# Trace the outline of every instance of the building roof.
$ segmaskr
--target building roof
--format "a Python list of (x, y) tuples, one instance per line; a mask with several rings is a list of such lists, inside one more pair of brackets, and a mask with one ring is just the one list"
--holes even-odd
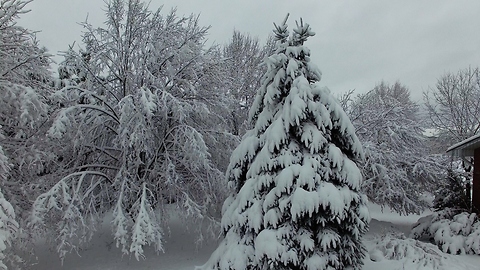
[(453, 145), (447, 149), (447, 153), (451, 151), (453, 155), (464, 157), (468, 156), (472, 156), (474, 155), (474, 151), (476, 148), (480, 148), (480, 134), (477, 134), (462, 141), (458, 143)]

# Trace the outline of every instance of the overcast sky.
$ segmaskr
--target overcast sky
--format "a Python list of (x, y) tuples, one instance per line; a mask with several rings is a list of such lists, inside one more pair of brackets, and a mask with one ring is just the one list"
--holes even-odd
[[(307, 45), (311, 50), (313, 60), (323, 73), (321, 84), (329, 87), (333, 93), (341, 93), (353, 88), (362, 93), (371, 89), (382, 80), (392, 83), (398, 80), (409, 88), (415, 100), (420, 100), (422, 92), (435, 85), (437, 79), (446, 72), (454, 72), (470, 66), (477, 67), (480, 62), (480, 0), (408, 0), (400, 1), (364, 0), (327, 1), (313, 0), (303, 1), (281, 0), (195, 0), (167, 1), (151, 0), (150, 7), (155, 10), (163, 4), (165, 13), (177, 5), (179, 15), (194, 13), (200, 15), (200, 22), (204, 25), (211, 25), (208, 41), (222, 44), (228, 41), (234, 29), (256, 36), (263, 40), (272, 32), (274, 22), (280, 23), (286, 14), (290, 13), (289, 25), (294, 27), (296, 19), (303, 17), (304, 21), (310, 24), (317, 36), (311, 37)], [(104, 20), (104, 2), (100, 0), (35, 0), (26, 7), (32, 11), (22, 17), (20, 24), (30, 29), (41, 31), (38, 35), (41, 44), (45, 46), (54, 54), (66, 49), (75, 41), (80, 42), (82, 28), (77, 24), (88, 17), (92, 25), (101, 26)]]

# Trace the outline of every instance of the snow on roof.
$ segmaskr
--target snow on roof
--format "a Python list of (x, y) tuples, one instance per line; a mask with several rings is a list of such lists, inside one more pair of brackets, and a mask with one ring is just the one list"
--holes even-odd
[[(478, 134), (464, 140), (449, 147), (446, 152), (450, 152), (453, 151), (458, 153), (459, 152), (463, 152), (463, 155), (469, 155), (472, 150), (476, 148), (480, 147), (480, 134)], [(467, 150), (471, 150), (467, 153), (466, 149)]]

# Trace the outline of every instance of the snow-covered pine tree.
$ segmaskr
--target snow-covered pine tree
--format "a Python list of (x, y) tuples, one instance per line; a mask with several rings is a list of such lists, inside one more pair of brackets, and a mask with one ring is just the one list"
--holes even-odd
[(290, 36), (285, 20), (283, 24), (275, 27), (274, 31), (277, 42), (276, 52), (265, 61), (268, 68), (251, 109), (249, 116), (255, 127), (248, 131), (232, 155), (227, 173), (227, 180), (232, 193), (224, 203), (222, 221), (225, 237), (207, 263), (197, 269), (361, 269), (364, 250), (360, 238), (368, 228), (369, 216), (366, 196), (360, 193), (362, 175), (354, 160), (362, 156), (362, 148), (351, 123), (339, 104), (326, 89), (317, 84), (322, 74), (310, 61), (310, 50), (303, 45), (307, 38), (314, 35), (309, 26), (301, 21)]

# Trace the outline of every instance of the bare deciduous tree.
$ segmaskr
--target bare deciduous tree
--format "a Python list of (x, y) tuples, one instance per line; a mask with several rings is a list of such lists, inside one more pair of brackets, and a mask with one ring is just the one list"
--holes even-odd
[(438, 80), (435, 89), (424, 92), (424, 100), (428, 113), (431, 126), (437, 130), (443, 143), (441, 147), (445, 148), (454, 143), (465, 139), (478, 133), (480, 129), (480, 72), (479, 68), (468, 68), (460, 70), (456, 73), (447, 73)]
[(362, 171), (366, 179), (363, 183), (363, 189), (369, 197), (369, 200), (383, 206), (388, 206), (400, 213), (406, 214), (419, 212), (429, 205), (422, 198), (422, 193), (426, 191), (432, 191), (433, 184), (439, 171), (439, 163), (435, 157), (428, 155), (426, 139), (423, 135), (422, 123), (419, 114), (419, 106), (411, 101), (409, 90), (403, 85), (398, 82), (392, 85), (382, 82), (369, 92), (359, 95), (352, 99), (352, 92), (347, 93), (341, 100), (353, 124), (357, 130), (357, 134), (364, 148), (366, 157), (362, 165)]
[(84, 47), (78, 52), (69, 50), (59, 72), (65, 86), (54, 95), (60, 106), (56, 118), (49, 132), (50, 137), (62, 146), (59, 155), (64, 168), (63, 174), (50, 183), (47, 191), (40, 195), (34, 203), (30, 226), (36, 231), (52, 235), (61, 258), (88, 240), (98, 223), (108, 213), (113, 213), (112, 229), (117, 246), (125, 253), (133, 253), (137, 259), (143, 256), (143, 246), (154, 245), (157, 252), (163, 249), (163, 221), (168, 220), (167, 205), (175, 203), (177, 207), (184, 210), (184, 216), (208, 219), (219, 210), (225, 187), (218, 182), (224, 175), (211, 161), (212, 151), (220, 151), (213, 147), (209, 149), (205, 140), (219, 116), (212, 113), (212, 109), (221, 94), (216, 88), (216, 67), (220, 62), (203, 46), (208, 28), (199, 25), (197, 16), (177, 16), (175, 10), (164, 15), (159, 11), (153, 12), (140, 0), (112, 0), (107, 3), (105, 26), (97, 28), (85, 22)]
[(17, 233), (18, 229), (23, 226), (34, 195), (38, 193), (37, 188), (41, 180), (35, 181), (31, 180), (40, 178), (45, 172), (50, 170), (49, 166), (53, 156), (49, 150), (42, 131), (46, 131), (45, 124), (48, 119), (48, 106), (46, 97), (50, 90), (51, 75), (49, 71), (50, 57), (45, 48), (40, 47), (33, 32), (18, 25), (17, 20), (19, 16), (27, 12), (25, 6), (32, 1), (12, 0), (0, 0), (0, 7), (0, 236), (0, 268), (5, 269), (7, 264), (12, 266), (21, 261), (15, 250), (21, 242)]
[(247, 127), (246, 121), (248, 114), (248, 110), (253, 102), (255, 94), (261, 83), (261, 78), (267, 67), (263, 63), (264, 58), (273, 51), (273, 43), (271, 38), (268, 39), (266, 44), (262, 46), (257, 38), (252, 37), (235, 30), (230, 41), (223, 48), (222, 56), (224, 60), (224, 75), (223, 86), (228, 94), (230, 111), (227, 118), (232, 134), (237, 135), (243, 135)]

